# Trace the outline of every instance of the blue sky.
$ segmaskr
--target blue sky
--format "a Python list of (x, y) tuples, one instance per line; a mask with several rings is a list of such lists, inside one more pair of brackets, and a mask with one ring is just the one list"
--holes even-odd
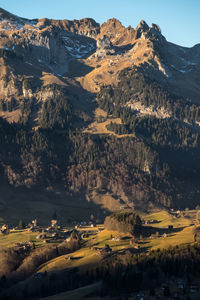
[(170, 41), (180, 45), (190, 47), (200, 42), (200, 0), (100, 0), (98, 1), (92, 0), (12, 0), (0, 0), (0, 7), (7, 10), (12, 13), (27, 18), (40, 18), (44, 17), (58, 19), (78, 19), (86, 17), (90, 17), (101, 23), (105, 22), (108, 19), (114, 17), (120, 20), (124, 26), (132, 25), (132, 27), (136, 27), (140, 20), (144, 19), (148, 24), (155, 23), (161, 27), (163, 35)]

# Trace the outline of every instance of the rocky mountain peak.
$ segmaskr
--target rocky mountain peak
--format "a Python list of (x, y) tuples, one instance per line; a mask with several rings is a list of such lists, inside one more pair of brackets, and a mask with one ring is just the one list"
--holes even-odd
[(15, 20), (20, 18), (16, 16), (1, 8), (0, 9), (0, 16), (1, 20), (4, 19), (10, 19)]
[(147, 31), (149, 28), (148, 24), (143, 20), (142, 19), (138, 25), (137, 24), (136, 30), (141, 29), (144, 31)]
[(153, 41), (158, 41), (162, 43), (166, 40), (165, 39), (163, 35), (161, 34), (161, 30), (159, 26), (156, 24), (151, 24), (150, 28), (147, 23), (143, 20), (142, 19), (138, 25), (137, 24), (135, 35), (135, 39), (141, 38), (144, 39), (149, 39)]
[(150, 30), (153, 30), (161, 34), (161, 30), (159, 26), (157, 24), (153, 24), (153, 22), (150, 27)]
[(110, 19), (106, 22), (101, 25), (100, 29), (100, 33), (98, 37), (102, 38), (105, 34), (109, 38), (113, 45), (117, 45), (118, 46), (122, 45), (131, 44), (133, 40), (135, 32), (135, 30), (130, 26), (127, 28), (123, 26), (121, 22), (117, 19), (115, 18), (111, 18), (113, 19)]
[(105, 35), (103, 37), (98, 39), (97, 42), (97, 48), (99, 48), (110, 49), (112, 46), (112, 44), (109, 38)]
[(104, 25), (115, 28), (117, 27), (120, 28), (124, 27), (121, 22), (117, 19), (115, 18), (110, 18), (112, 19), (108, 19), (107, 22), (103, 23), (102, 26)]
[(139, 24), (137, 25), (136, 29), (135, 38), (137, 39), (141, 37), (142, 33), (147, 32), (149, 30), (149, 26), (147, 24), (144, 20), (141, 20)]
[(100, 30), (100, 24), (95, 21), (94, 19), (90, 18), (82, 18), (84, 19), (70, 21), (66, 20), (63, 21), (64, 25), (64, 29), (66, 29), (72, 32), (90, 37), (95, 38), (99, 34)]

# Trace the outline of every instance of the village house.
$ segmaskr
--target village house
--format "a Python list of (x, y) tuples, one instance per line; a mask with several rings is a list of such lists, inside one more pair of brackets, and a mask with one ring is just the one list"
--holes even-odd
[(51, 221), (51, 227), (56, 227), (58, 225), (57, 220), (53, 219)]
[(1, 233), (5, 235), (8, 234), (9, 234), (9, 229), (7, 224), (6, 224), (2, 225), (2, 226), (0, 230)]

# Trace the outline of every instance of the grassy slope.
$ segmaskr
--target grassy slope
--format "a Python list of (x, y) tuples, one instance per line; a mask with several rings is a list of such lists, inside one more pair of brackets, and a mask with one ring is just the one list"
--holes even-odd
[[(93, 134), (103, 134), (114, 135), (119, 138), (127, 137), (127, 136), (131, 137), (135, 137), (135, 135), (133, 134), (125, 134), (121, 135), (114, 133), (114, 132), (107, 129), (106, 126), (110, 124), (111, 122), (119, 124), (123, 124), (122, 123), (120, 118), (114, 118), (108, 117), (106, 112), (99, 108), (97, 108), (94, 113), (95, 115), (95, 121), (90, 124), (89, 125), (87, 129), (85, 129), (85, 132)], [(99, 121), (99, 119), (101, 116), (104, 120), (103, 121)]]
[[(80, 273), (94, 267), (98, 263), (104, 258), (93, 247), (97, 247), (101, 248), (108, 244), (112, 248), (113, 252), (119, 252), (133, 247), (130, 244), (130, 235), (124, 234), (114, 231), (102, 230), (104, 226), (100, 225), (100, 226), (92, 228), (90, 226), (79, 228), (80, 231), (89, 231), (90, 236), (82, 241), (82, 248), (68, 255), (63, 255), (49, 261), (38, 268), (37, 272), (42, 272), (47, 271), (48, 273), (57, 272), (75, 267), (79, 267)], [(195, 226), (190, 226), (192, 218), (185, 217), (175, 218), (172, 214), (165, 211), (158, 211), (148, 215), (143, 214), (143, 218), (147, 220), (156, 220), (160, 223), (151, 224), (152, 226), (163, 230), (167, 230), (168, 226), (173, 224), (175, 231), (169, 234), (164, 238), (162, 237), (150, 239), (144, 238), (139, 241), (140, 246), (140, 250), (134, 250), (137, 251), (145, 251), (153, 249), (162, 248), (193, 242), (193, 236), (192, 231)], [(12, 246), (14, 242), (35, 241), (37, 233), (30, 233), (26, 231), (17, 231), (5, 236), (1, 236), (0, 241), (0, 246), (4, 248)], [(66, 299), (82, 299), (84, 296), (86, 300), (88, 295), (95, 291), (95, 285), (91, 285), (83, 288), (49, 297), (45, 298), (50, 300), (59, 299), (59, 300)], [(112, 240), (112, 238), (121, 236), (119, 241)], [(37, 241), (37, 246), (41, 246), (43, 243)], [(32, 278), (26, 279), (31, 282)], [(74, 259), (66, 258), (70, 256)], [(91, 299), (93, 299), (91, 295)]]
[(4, 235), (0, 234), (0, 251), (5, 249), (13, 247), (15, 243), (19, 243), (30, 242), (35, 243), (35, 245), (39, 247), (40, 246), (43, 244), (42, 241), (37, 240), (36, 237), (38, 234), (38, 232), (34, 232), (34, 233), (23, 230), (19, 230), (15, 231), (11, 231), (8, 235)]
[[(66, 254), (49, 261), (39, 268), (39, 272), (45, 272), (43, 271), (52, 272), (67, 269), (67, 268), (78, 267), (83, 271), (87, 270), (89, 268), (95, 264), (101, 261), (102, 257), (99, 254), (99, 252), (93, 249), (93, 246), (101, 248), (105, 247), (107, 244), (111, 247), (113, 251), (125, 249), (129, 247), (129, 239), (126, 239), (118, 241), (113, 241), (110, 237), (118, 237), (119, 235), (117, 231), (112, 231), (104, 230), (99, 233), (98, 234), (96, 229), (93, 229), (94, 233), (91, 237), (85, 240), (82, 248), (68, 255), (67, 256), (71, 256), (75, 259), (70, 260), (66, 259)], [(127, 237), (127, 234), (120, 234), (121, 237)], [(83, 230), (85, 229), (87, 228), (83, 228)]]
[(163, 237), (150, 239), (146, 240), (146, 246), (150, 248), (150, 249), (165, 248), (172, 246), (188, 243), (192, 243), (193, 241), (193, 235), (192, 233), (194, 226), (190, 226), (191, 222), (191, 218), (182, 217), (176, 218), (173, 213), (172, 215), (166, 211), (158, 211), (160, 212), (153, 213), (144, 217), (145, 220), (155, 220), (159, 221), (159, 223), (151, 224), (152, 227), (161, 228), (166, 228), (166, 231), (169, 225), (173, 225), (174, 229), (179, 229), (180, 231), (175, 232), (168, 234), (165, 238)]
[[(81, 249), (71, 254), (71, 256), (75, 258), (74, 260), (66, 260), (65, 255), (56, 258), (46, 263), (39, 271), (57, 271), (63, 269), (74, 267), (78, 267), (85, 270), (93, 264), (98, 263), (101, 259), (98, 253), (94, 250), (92, 246), (103, 248), (107, 244), (111, 247), (113, 251), (119, 251), (124, 249), (131, 248), (130, 243), (130, 236), (124, 234), (120, 234), (116, 231), (102, 230), (104, 231), (99, 232), (91, 237), (86, 241)], [(183, 217), (178, 218), (174, 218), (172, 214), (171, 214), (166, 211), (159, 211), (152, 214), (144, 216), (145, 219), (154, 220), (160, 221), (160, 223), (152, 224), (151, 226), (162, 229), (167, 231), (169, 225), (173, 225), (175, 230), (174, 232), (170, 233), (165, 237), (143, 239), (139, 242), (141, 247), (141, 251), (143, 251), (160, 248), (166, 248), (172, 246), (193, 242), (193, 236), (192, 231), (195, 226), (189, 226), (192, 219)], [(112, 240), (113, 237), (117, 237), (119, 236), (122, 238), (118, 241)], [(87, 228), (83, 228), (83, 230)]]

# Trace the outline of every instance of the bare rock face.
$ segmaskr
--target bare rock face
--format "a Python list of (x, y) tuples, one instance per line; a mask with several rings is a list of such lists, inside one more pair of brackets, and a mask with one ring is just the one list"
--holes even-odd
[(112, 44), (108, 37), (105, 35), (103, 37), (98, 39), (97, 42), (97, 48), (100, 49), (100, 48), (105, 49), (110, 49), (112, 48)]
[(98, 37), (98, 38), (102, 38), (105, 35), (109, 38), (113, 45), (120, 46), (130, 44), (132, 43), (134, 38), (135, 30), (130, 26), (127, 28), (124, 27), (118, 19), (113, 18), (102, 24), (100, 29), (100, 33)]
[(71, 32), (86, 36), (92, 38), (96, 38), (100, 31), (100, 25), (94, 20), (90, 18), (83, 18), (85, 19), (69, 21), (68, 20), (64, 20), (64, 28), (65, 30), (69, 30)]
[(153, 24), (149, 27), (146, 22), (142, 20), (138, 25), (136, 28), (135, 39), (139, 39), (139, 38), (152, 40), (153, 42), (158, 41), (162, 43), (165, 41), (165, 38), (162, 36), (160, 27), (158, 25), (154, 24)]
[[(40, 120), (46, 100), (65, 100), (65, 95), (72, 108), (73, 126), (82, 129), (82, 123), (87, 126), (93, 115), (94, 104), (92, 103), (97, 92), (101, 98), (101, 87), (117, 86), (121, 79), (121, 73), (125, 81), (129, 70), (141, 71), (150, 81), (154, 80), (178, 96), (187, 97), (193, 103), (199, 103), (200, 87), (199, 73), (200, 67), (200, 44), (191, 48), (181, 47), (168, 42), (164, 38), (158, 25), (154, 24), (150, 26), (142, 20), (135, 29), (131, 27), (125, 28), (119, 20), (113, 18), (100, 25), (90, 18), (70, 21), (64, 20), (38, 19), (30, 20), (18, 17), (0, 9), (0, 103), (1, 107), (0, 116), (11, 122), (20, 122), (27, 117), (27, 123), (30, 128), (36, 130), (42, 125)], [(146, 191), (137, 184), (129, 185), (129, 180), (123, 182), (129, 171), (125, 165), (113, 164), (113, 178), (120, 176), (117, 180), (107, 178), (107, 173), (97, 173), (92, 169), (87, 177), (88, 167), (81, 163), (71, 167), (66, 182), (66, 187), (71, 181), (71, 191), (76, 192), (82, 191), (83, 186), (87, 186), (89, 193), (94, 189), (110, 190), (126, 202), (133, 199), (133, 195), (138, 200), (146, 198)], [(31, 186), (43, 181), (44, 169), (39, 160), (30, 159), (29, 149), (24, 149), (27, 151), (22, 158), (23, 164), (18, 172), (14, 164), (6, 160), (7, 153), (4, 154), (6, 163), (3, 169), (10, 184), (18, 186), (22, 185)], [(150, 115), (156, 118), (164, 119), (172, 117), (161, 107), (144, 107), (140, 102), (140, 95), (126, 93), (131, 97), (127, 107), (134, 108), (141, 115)], [(98, 115), (103, 130), (97, 128), (99, 124), (95, 121), (87, 131), (83, 129), (86, 134), (107, 134), (105, 122), (107, 113)], [(147, 158), (140, 170), (147, 175), (154, 171), (154, 164)], [(56, 178), (58, 165), (57, 161), (50, 171), (52, 178)], [(138, 79), (138, 94), (143, 93), (142, 88)], [(119, 96), (119, 104), (124, 105), (123, 98)], [(124, 87), (122, 95), (126, 96), (124, 92), (128, 88)], [(54, 109), (52, 114), (49, 118), (53, 119)], [(130, 85), (136, 84), (130, 80)]]
[(138, 25), (137, 24), (135, 35), (135, 39), (136, 39), (140, 38), (143, 33), (147, 33), (149, 29), (149, 27), (145, 21), (143, 20), (142, 19)]
[[(167, 42), (163, 35), (158, 25), (152, 24), (150, 27), (143, 19), (134, 30), (131, 26), (125, 28), (120, 21), (114, 18), (111, 19), (101, 25), (90, 18), (86, 18), (79, 20), (54, 20), (45, 18), (30, 20), (16, 16), (0, 8), (0, 99), (7, 99), (13, 97), (37, 97), (32, 90), (23, 90), (22, 83), (25, 77), (33, 77), (40, 81), (43, 73), (47, 73), (61, 78), (64, 75), (77, 77), (70, 73), (77, 74), (79, 70), (71, 73), (72, 67), (79, 69), (80, 65), (84, 69), (82, 74), (86, 75), (85, 70), (91, 71), (95, 67), (95, 63), (90, 65), (93, 56), (97, 61), (100, 59), (107, 59), (110, 54), (109, 68), (98, 71), (103, 73), (96, 74), (98, 78), (93, 78), (94, 84), (92, 91), (97, 90), (95, 84), (99, 84), (103, 83), (104, 78), (111, 80), (110, 74), (118, 73), (114, 70), (120, 70), (126, 67), (130, 67), (134, 64), (141, 67), (151, 75), (151, 78), (155, 73), (155, 79), (169, 80), (170, 85), (173, 85), (174, 91), (180, 92), (184, 88), (184, 93), (188, 95), (195, 94), (195, 98), (198, 98), (199, 88), (199, 75), (198, 77), (200, 59), (199, 50), (199, 44), (190, 49), (178, 46)], [(92, 84), (83, 78), (80, 80), (84, 87), (88, 88)], [(191, 79), (191, 87), (187, 93), (190, 80), (187, 78)], [(91, 80), (92, 74), (87, 80)]]
[(160, 33), (161, 35), (161, 30), (159, 26), (157, 24), (153, 24), (153, 22), (150, 27), (150, 30), (155, 31), (153, 32)]
[(97, 48), (96, 55), (100, 57), (102, 56), (109, 55), (113, 55), (115, 51), (111, 42), (109, 38), (105, 35), (103, 37), (98, 39), (97, 42)]

